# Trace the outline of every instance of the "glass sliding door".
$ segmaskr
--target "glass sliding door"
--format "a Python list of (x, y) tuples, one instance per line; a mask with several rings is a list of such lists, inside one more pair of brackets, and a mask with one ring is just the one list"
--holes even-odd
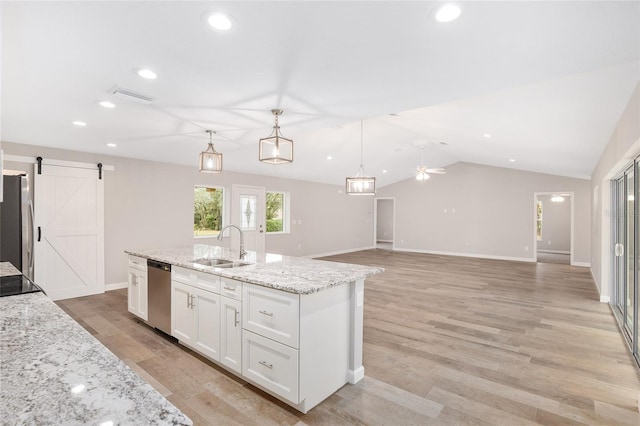
[(635, 290), (635, 235), (635, 191), (634, 170), (630, 169), (625, 172), (625, 198), (626, 202), (625, 211), (625, 248), (626, 276), (624, 299), (625, 306), (624, 313), (624, 327), (631, 338), (633, 336), (634, 322)]
[(612, 181), (612, 233), (614, 249), (614, 255), (612, 264), (613, 274), (612, 297), (612, 303), (620, 317), (624, 316), (625, 305), (624, 300), (626, 272), (625, 252), (624, 254), (626, 244), (625, 239), (625, 184), (624, 176)]
[(640, 177), (640, 160), (636, 160), (622, 175), (612, 181), (611, 195), (612, 207), (612, 216), (611, 231), (613, 247), (611, 301), (615, 313), (632, 350), (634, 356), (640, 365), (640, 346), (638, 342), (639, 315), (640, 297), (638, 286), (640, 267), (640, 227), (637, 214), (638, 186), (635, 178)]

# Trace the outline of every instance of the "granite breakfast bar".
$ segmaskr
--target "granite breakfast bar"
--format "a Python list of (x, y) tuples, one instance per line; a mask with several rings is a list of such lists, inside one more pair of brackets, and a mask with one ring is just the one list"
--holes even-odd
[[(382, 272), (383, 268), (292, 257), (274, 254), (250, 252), (242, 259), (243, 265), (215, 265), (217, 260), (238, 262), (238, 252), (223, 247), (198, 244), (180, 248), (128, 250), (130, 271), (130, 293), (147, 273), (139, 270), (149, 260), (171, 265), (171, 335), (181, 343), (300, 411), (305, 413), (345, 384), (356, 383), (365, 376), (362, 361), (364, 292), (364, 281), (368, 276)], [(148, 292), (154, 291), (154, 283), (150, 279)], [(139, 315), (144, 320), (144, 308)]]
[[(0, 420), (2, 424), (21, 424), (108, 425), (129, 424), (162, 425), (192, 425), (191, 420), (182, 413), (92, 336), (46, 296), (40, 292), (0, 298)], [(16, 271), (5, 265), (0, 271), (8, 274)]]

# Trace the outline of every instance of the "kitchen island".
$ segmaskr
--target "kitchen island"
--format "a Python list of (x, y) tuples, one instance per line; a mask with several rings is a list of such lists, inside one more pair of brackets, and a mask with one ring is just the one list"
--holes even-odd
[(221, 247), (198, 244), (181, 248), (129, 250), (129, 295), (129, 311), (145, 320), (146, 307), (139, 303), (147, 292), (151, 301), (155, 283), (148, 281), (148, 288), (140, 291), (148, 272), (144, 269), (147, 259), (171, 265), (171, 335), (190, 348), (265, 391), (305, 413), (347, 383), (356, 383), (365, 376), (362, 362), (364, 281), (368, 276), (382, 272), (382, 268), (250, 252), (241, 261), (247, 265), (215, 265), (215, 260), (238, 261), (238, 252)]
[[(32, 293), (0, 298), (0, 417), (2, 424), (17, 424), (112, 425), (123, 424), (168, 425), (192, 425), (191, 420), (182, 413), (113, 354), (42, 293)], [(15, 272), (5, 265), (1, 270), (5, 273)]]

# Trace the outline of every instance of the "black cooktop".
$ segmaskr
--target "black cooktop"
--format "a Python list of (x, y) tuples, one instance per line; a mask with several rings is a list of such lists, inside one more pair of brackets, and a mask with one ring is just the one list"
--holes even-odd
[(22, 275), (15, 275), (13, 276), (6, 276), (0, 277), (0, 297), (31, 293), (43, 291), (41, 289), (27, 278)]

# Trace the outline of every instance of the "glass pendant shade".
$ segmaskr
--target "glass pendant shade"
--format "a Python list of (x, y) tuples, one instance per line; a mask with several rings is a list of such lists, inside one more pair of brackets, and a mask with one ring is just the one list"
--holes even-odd
[(216, 151), (213, 145), (212, 138), (213, 131), (207, 130), (210, 135), (210, 141), (206, 150), (200, 153), (199, 160), (199, 171), (205, 173), (220, 173), (222, 170), (222, 154)]
[(346, 191), (348, 195), (375, 195), (376, 190), (375, 185), (376, 178), (374, 177), (367, 176), (364, 170), (362, 158), (363, 158), (363, 131), (362, 129), (363, 125), (361, 120), (361, 164), (358, 172), (355, 176), (346, 178)]
[(274, 164), (291, 163), (293, 160), (293, 140), (283, 137), (280, 133), (280, 128), (278, 124), (278, 116), (282, 114), (282, 110), (277, 109), (273, 109), (272, 112), (275, 117), (275, 124), (272, 134), (268, 137), (259, 139), (259, 161), (267, 163)]

